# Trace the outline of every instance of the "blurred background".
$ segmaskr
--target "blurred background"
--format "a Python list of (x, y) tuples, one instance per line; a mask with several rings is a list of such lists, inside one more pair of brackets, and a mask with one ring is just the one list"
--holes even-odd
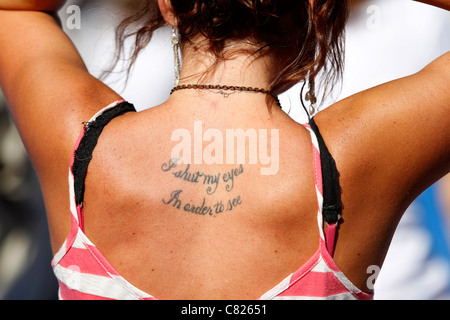
[[(334, 101), (379, 84), (417, 72), (436, 57), (450, 50), (450, 13), (408, 0), (354, 0), (352, 4), (352, 10), (347, 30), (346, 68), (341, 88), (322, 104), (323, 109)], [(37, 179), (14, 125), (3, 96), (0, 91), (0, 300), (34, 299), (47, 300), (57, 299), (57, 284), (50, 266), (52, 257), (44, 206)], [(446, 177), (422, 194), (410, 207), (399, 225), (382, 269), (375, 285), (375, 299), (450, 299), (450, 177)], [(60, 13), (63, 28), (78, 48), (90, 72), (97, 77), (108, 67), (114, 56), (114, 27), (133, 5), (133, 0), (68, 1)], [(156, 32), (150, 44), (142, 53), (132, 71), (128, 82), (124, 82), (124, 73), (119, 71), (126, 67), (127, 60), (121, 60), (119, 65), (105, 82), (134, 104), (139, 111), (163, 102), (168, 96), (173, 83), (173, 58), (170, 40), (171, 29), (164, 28)], [(299, 101), (300, 86), (296, 86), (280, 97), (283, 108), (299, 123), (307, 120)], [(70, 5), (75, 5), (80, 9), (78, 18), (76, 13)]]

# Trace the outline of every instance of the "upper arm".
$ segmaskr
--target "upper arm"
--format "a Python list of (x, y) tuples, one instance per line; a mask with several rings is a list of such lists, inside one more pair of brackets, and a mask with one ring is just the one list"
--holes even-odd
[(450, 10), (450, 0), (415, 0), (419, 2), (420, 2), (434, 6), (438, 7), (443, 9)]
[(427, 187), (450, 171), (450, 53), (446, 53), (416, 74), (381, 85), (357, 94), (336, 104), (318, 115), (318, 125), (324, 127), (324, 135), (344, 179), (350, 182), (363, 193), (375, 195), (389, 203), (389, 198), (393, 204), (406, 206)]
[(31, 10), (38, 11), (55, 12), (64, 5), (65, 0), (0, 0), (0, 8), (10, 10)]
[(22, 138), (38, 173), (47, 171), (59, 161), (68, 167), (69, 162), (63, 162), (66, 158), (70, 160), (71, 150), (82, 127), (82, 122), (86, 121), (102, 107), (121, 97), (89, 74), (80, 56), (68, 37), (60, 29), (57, 22), (49, 15), (42, 12), (20, 11), (0, 11), (0, 73), (0, 83), (12, 112)]

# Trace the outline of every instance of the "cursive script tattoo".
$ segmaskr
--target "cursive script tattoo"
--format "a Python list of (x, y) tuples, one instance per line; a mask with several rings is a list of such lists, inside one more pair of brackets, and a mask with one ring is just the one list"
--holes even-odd
[(194, 183), (200, 183), (207, 186), (206, 192), (209, 196), (215, 193), (218, 187), (221, 182), (225, 183), (225, 187), (226, 191), (230, 191), (234, 188), (235, 178), (244, 173), (244, 168), (242, 164), (239, 167), (223, 173), (209, 174), (199, 171), (190, 171), (190, 164), (186, 164), (186, 167), (183, 169), (175, 170), (178, 166), (178, 160), (174, 159), (170, 159), (169, 161), (162, 164), (161, 168), (163, 172), (171, 172), (173, 176), (187, 182)]
[(235, 198), (229, 199), (224, 205), (222, 201), (218, 201), (212, 205), (207, 204), (204, 196), (201, 204), (195, 204), (188, 202), (186, 202), (180, 198), (182, 190), (174, 190), (167, 199), (167, 200), (163, 198), (162, 200), (164, 204), (169, 205), (177, 209), (196, 214), (201, 215), (207, 215), (211, 216), (222, 213), (226, 211), (231, 211), (236, 207), (242, 204), (242, 200), (240, 195)]
[(170, 174), (175, 178), (189, 183), (200, 184), (206, 186), (206, 196), (201, 199), (198, 203), (188, 202), (182, 199), (182, 189), (172, 191), (169, 196), (162, 199), (163, 203), (176, 209), (200, 215), (207, 215), (211, 216), (230, 211), (239, 206), (243, 203), (241, 195), (224, 200), (223, 199), (211, 201), (207, 198), (216, 192), (221, 184), (227, 192), (231, 192), (234, 188), (238, 177), (244, 173), (244, 168), (242, 164), (235, 168), (230, 170), (211, 174), (196, 170), (192, 170), (190, 163), (183, 166), (178, 164), (178, 159), (171, 159), (161, 165), (161, 170)]

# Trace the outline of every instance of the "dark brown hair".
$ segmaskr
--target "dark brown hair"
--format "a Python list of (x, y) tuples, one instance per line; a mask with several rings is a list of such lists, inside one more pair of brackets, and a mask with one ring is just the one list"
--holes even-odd
[[(348, 13), (347, 0), (315, 0), (312, 7), (309, 0), (171, 0), (177, 19), (177, 27), (183, 44), (199, 35), (203, 35), (209, 42), (210, 49), (219, 60), (224, 58), (224, 49), (229, 41), (247, 39), (257, 45), (254, 54), (273, 54), (278, 64), (269, 89), (275, 94), (281, 93), (297, 83), (308, 78), (313, 79), (320, 73), (325, 74), (324, 81), (325, 85), (333, 84), (342, 74), (343, 62), (343, 34)], [(123, 45), (126, 38), (134, 37), (134, 46), (129, 65), (134, 63), (139, 53), (149, 42), (155, 30), (165, 25), (156, 0), (141, 1), (140, 5), (129, 17), (123, 20), (117, 28), (116, 37), (119, 53), (123, 53)]]

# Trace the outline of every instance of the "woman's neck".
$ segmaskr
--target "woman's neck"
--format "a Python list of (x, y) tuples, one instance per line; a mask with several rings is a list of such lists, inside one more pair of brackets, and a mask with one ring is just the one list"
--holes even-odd
[(232, 45), (227, 47), (224, 52), (225, 59), (220, 61), (210, 52), (207, 50), (196, 48), (192, 45), (185, 45), (183, 49), (183, 63), (179, 85), (186, 84), (206, 84), (255, 87), (265, 89), (269, 89), (271, 81), (271, 57), (267, 56), (261, 56), (249, 53), (256, 50), (256, 49), (244, 44), (239, 43), (238, 45)]
[[(196, 49), (193, 45), (186, 44), (183, 48), (183, 61), (179, 85), (185, 85), (189, 84), (233, 86), (259, 88), (269, 90), (271, 81), (272, 69), (271, 57), (252, 54), (257, 49), (253, 46), (243, 44), (228, 46), (224, 55), (226, 59), (218, 61), (214, 55), (207, 50)], [(183, 110), (195, 106), (195, 112), (210, 112), (211, 105), (216, 112), (239, 112), (240, 118), (252, 117), (255, 113), (269, 115), (275, 105), (278, 110), (277, 101), (267, 94), (250, 92), (230, 92), (229, 96), (220, 94), (220, 90), (194, 90), (180, 90), (173, 93), (169, 99), (170, 103), (183, 105)]]

